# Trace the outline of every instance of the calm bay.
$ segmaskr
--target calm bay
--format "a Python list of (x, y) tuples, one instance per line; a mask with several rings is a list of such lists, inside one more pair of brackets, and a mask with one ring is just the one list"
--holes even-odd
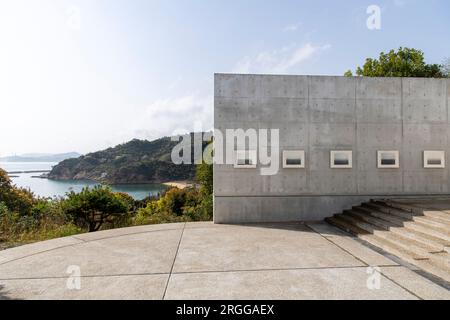
[[(76, 180), (60, 181), (38, 178), (33, 178), (42, 174), (34, 172), (32, 173), (17, 173), (11, 174), (11, 179), (16, 186), (30, 189), (36, 195), (42, 197), (62, 197), (68, 192), (72, 191), (79, 192), (85, 187), (93, 187), (99, 183), (91, 181), (80, 181)], [(112, 190), (118, 192), (123, 192), (128, 194), (137, 200), (141, 200), (149, 196), (156, 196), (165, 190), (166, 186), (159, 184), (129, 184), (125, 185), (115, 185), (111, 186)], [(46, 162), (0, 162), (0, 168), (8, 172), (48, 171), (58, 163)]]

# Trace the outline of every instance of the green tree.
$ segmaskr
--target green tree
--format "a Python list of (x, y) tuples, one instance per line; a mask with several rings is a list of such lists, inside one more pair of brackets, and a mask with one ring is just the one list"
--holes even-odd
[[(442, 65), (436, 64), (428, 64), (425, 62), (424, 53), (418, 49), (400, 47), (398, 51), (392, 50), (387, 53), (381, 52), (381, 53), (378, 59), (368, 58), (363, 66), (356, 69), (356, 76), (375, 77), (414, 77), (437, 78), (443, 78), (448, 76), (448, 74), (444, 74)], [(352, 71), (347, 71), (344, 75), (349, 76)]]
[(109, 188), (101, 186), (97, 186), (91, 189), (89, 188), (85, 188), (79, 193), (71, 192), (67, 194), (67, 198), (63, 202), (63, 209), (66, 214), (72, 217), (77, 224), (88, 228), (90, 232), (98, 231), (105, 222), (113, 222), (115, 217), (121, 218), (120, 217), (127, 214), (129, 210), (129, 203), (122, 195), (114, 193)]
[(442, 65), (441, 70), (444, 75), (449, 78), (450, 78), (450, 58), (446, 58), (448, 59), (445, 59)]
[(214, 165), (203, 163), (202, 164), (197, 166), (196, 173), (196, 179), (201, 185), (201, 190), (202, 194), (207, 195), (211, 195), (213, 192), (213, 166)]
[(164, 196), (157, 202), (158, 211), (165, 211), (169, 213), (177, 216), (181, 216), (184, 214), (184, 210), (188, 207), (192, 207), (196, 206), (199, 201), (200, 197), (197, 190), (190, 188), (180, 189), (176, 188), (172, 188), (166, 192)]
[(346, 77), (352, 77), (353, 75), (352, 71), (350, 70), (349, 70), (345, 72), (344, 75)]
[(26, 189), (18, 188), (14, 185), (12, 183), (6, 171), (0, 169), (0, 202), (3, 202), (10, 210), (18, 213), (21, 215), (27, 215), (31, 214), (32, 207), (37, 201), (34, 196), (33, 193)]

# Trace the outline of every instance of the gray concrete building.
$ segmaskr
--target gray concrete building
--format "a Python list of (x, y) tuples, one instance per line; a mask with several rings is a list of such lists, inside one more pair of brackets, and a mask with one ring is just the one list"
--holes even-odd
[[(323, 219), (359, 203), (375, 198), (440, 195), (447, 195), (450, 190), (449, 172), (450, 168), (446, 158), (450, 149), (450, 120), (449, 115), (450, 79), (390, 78), (362, 78), (352, 77), (251, 75), (215, 74), (214, 127), (224, 133), (226, 129), (279, 129), (280, 143), (280, 169), (276, 175), (260, 175), (260, 164), (251, 163), (254, 159), (247, 159), (238, 166), (231, 164), (214, 164), (214, 222), (221, 223), (307, 221)], [(302, 157), (302, 151), (304, 159), (290, 159), (292, 168), (283, 168), (283, 158), (294, 156)]]

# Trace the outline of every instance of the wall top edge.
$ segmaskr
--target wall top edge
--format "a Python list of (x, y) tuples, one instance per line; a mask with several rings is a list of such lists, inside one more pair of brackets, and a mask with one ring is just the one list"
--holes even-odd
[(429, 80), (442, 81), (446, 81), (450, 82), (450, 78), (435, 78), (413, 77), (369, 77), (353, 76), (351, 77), (335, 75), (322, 75), (300, 74), (267, 74), (259, 73), (261, 74), (253, 73), (248, 74), (240, 73), (214, 73), (214, 77), (229, 76), (256, 77), (296, 77), (319, 78), (334, 78), (353, 79), (360, 80), (364, 79), (383, 80), (389, 79), (394, 80)]

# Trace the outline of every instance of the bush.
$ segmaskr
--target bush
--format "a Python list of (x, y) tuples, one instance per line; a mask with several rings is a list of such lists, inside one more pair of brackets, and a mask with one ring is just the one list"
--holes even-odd
[(33, 206), (37, 202), (32, 192), (26, 189), (16, 187), (12, 183), (5, 170), (0, 169), (0, 202), (3, 202), (9, 210), (17, 212), (22, 215), (29, 215)]
[(71, 192), (67, 194), (67, 199), (63, 200), (62, 205), (64, 213), (72, 218), (75, 223), (80, 227), (86, 227), (91, 232), (98, 231), (104, 223), (114, 223), (115, 218), (124, 218), (130, 209), (130, 203), (124, 199), (122, 195), (112, 192), (110, 188), (100, 186), (96, 186), (93, 188), (85, 188), (79, 193)]
[(142, 208), (144, 209), (139, 209), (133, 221), (135, 225), (143, 225), (156, 224), (173, 223), (186, 222), (190, 221), (188, 217), (184, 216), (177, 216), (167, 212), (168, 211), (163, 211), (152, 213), (152, 211), (146, 208)]
[(199, 204), (194, 207), (186, 207), (184, 211), (184, 216), (188, 217), (190, 221), (211, 221), (213, 217), (213, 196), (211, 195), (206, 195)]
[(213, 199), (212, 195), (203, 195), (202, 192), (194, 188), (188, 188), (181, 190), (176, 188), (172, 188), (165, 193), (159, 200), (149, 202), (145, 208), (138, 209), (137, 213), (134, 219), (134, 224), (137, 225), (163, 223), (183, 222), (194, 221), (210, 221), (212, 218)]
[(213, 194), (213, 166), (210, 164), (203, 163), (197, 167), (196, 176), (197, 181), (201, 184), (201, 186), (200, 191), (205, 195), (209, 195)]
[(17, 217), (13, 216), (4, 202), (0, 202), (0, 242), (7, 241), (10, 233), (12, 232), (15, 227), (15, 222), (17, 221)]
[(204, 164), (197, 167), (197, 180), (202, 186), (183, 189), (173, 188), (168, 190), (160, 197), (150, 197), (140, 201), (135, 201), (129, 194), (112, 192), (110, 188), (99, 186), (84, 189), (79, 193), (71, 192), (66, 194), (66, 198), (44, 199), (35, 197), (29, 190), (18, 188), (14, 186), (4, 170), (0, 170), (0, 244), (5, 241), (7, 247), (15, 244), (49, 239), (73, 235), (88, 231), (91, 232), (103, 229), (127, 227), (131, 225), (137, 225), (199, 221), (208, 221), (212, 219), (213, 205), (213, 173), (212, 166)]
[(177, 216), (181, 216), (185, 213), (185, 208), (190, 207), (195, 207), (198, 203), (200, 199), (200, 195), (196, 189), (192, 188), (181, 189), (173, 188), (166, 192), (164, 196), (157, 202), (159, 211), (166, 211)]
[(4, 214), (5, 216), (8, 212), (9, 211), (6, 205), (2, 202), (0, 202), (0, 219)]
[(72, 223), (67, 223), (62, 225), (56, 224), (43, 224), (40, 229), (36, 230), (36, 232), (32, 234), (26, 234), (22, 236), (22, 241), (26, 240), (39, 241), (64, 237), (70, 236), (82, 233), (84, 230)]
[(0, 242), (11, 242), (9, 243), (22, 242), (39, 241), (49, 239), (76, 234), (83, 231), (72, 223), (70, 218), (64, 215), (60, 209), (58, 201), (40, 200), (32, 209), (32, 214), (24, 216), (12, 211), (8, 209), (4, 203), (0, 203)]

